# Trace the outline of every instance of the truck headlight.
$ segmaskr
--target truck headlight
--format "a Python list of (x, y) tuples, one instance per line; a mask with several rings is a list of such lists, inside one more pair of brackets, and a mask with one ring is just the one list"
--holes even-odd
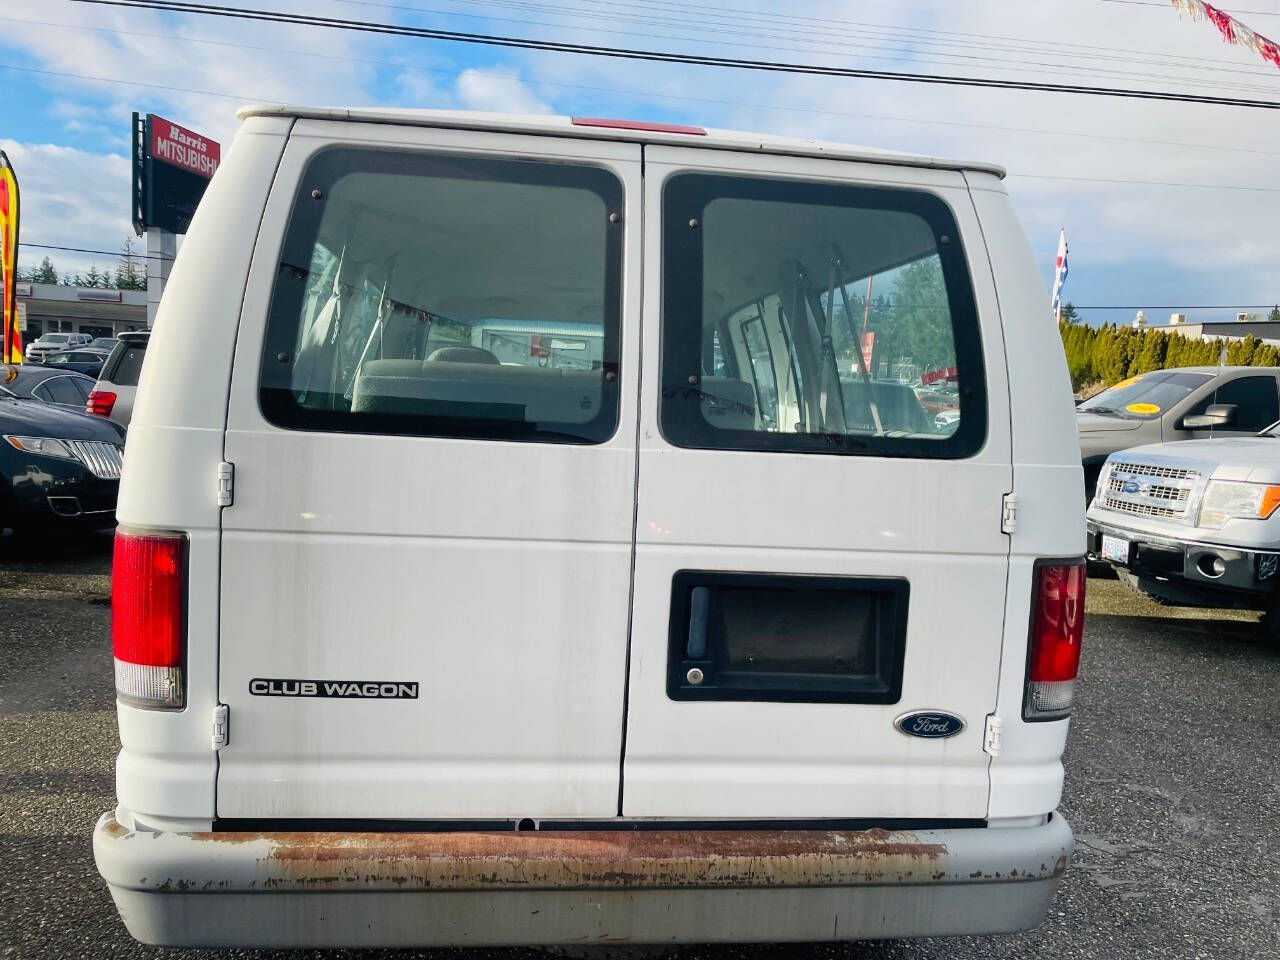
[(1093, 500), (1096, 503), (1104, 502), (1110, 483), (1110, 478), (1114, 468), (1114, 464), (1109, 458), (1103, 465), (1096, 480), (1094, 496)]
[(1280, 504), (1280, 486), (1241, 482), (1213, 480), (1208, 485), (1201, 504), (1198, 525), (1207, 528), (1221, 528), (1228, 519), (1265, 519), (1271, 516)]
[(29, 437), (9, 435), (5, 435), (4, 439), (13, 447), (23, 452), (53, 457), (69, 459), (76, 459), (75, 455), (67, 445), (58, 439), (45, 437)]

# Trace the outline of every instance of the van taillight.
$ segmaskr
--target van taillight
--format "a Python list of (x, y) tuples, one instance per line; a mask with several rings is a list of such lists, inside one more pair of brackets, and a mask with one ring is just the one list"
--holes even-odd
[(92, 390), (88, 396), (86, 406), (87, 413), (104, 417), (109, 417), (116, 401), (116, 394), (109, 391)]
[(112, 571), (112, 637), (117, 696), (130, 703), (146, 707), (182, 708), (184, 701), (183, 654), (186, 538), (180, 535), (116, 532)]
[(1086, 563), (1082, 559), (1069, 561), (1040, 561), (1034, 571), (1026, 689), (1023, 712), (1023, 720), (1034, 721), (1060, 719), (1070, 715), (1081, 652), (1086, 588)]

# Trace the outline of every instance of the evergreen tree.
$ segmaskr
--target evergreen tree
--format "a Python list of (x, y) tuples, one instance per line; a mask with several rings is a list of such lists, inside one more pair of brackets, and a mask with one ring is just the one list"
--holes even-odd
[(1270, 322), (1280, 323), (1280, 305), (1274, 305), (1271, 311), (1268, 318)]
[(45, 256), (38, 267), (31, 271), (29, 275), (29, 281), (38, 283), (57, 284), (59, 279), (57, 270), (49, 257)]
[(134, 238), (127, 236), (123, 243), (121, 255), (116, 267), (114, 279), (116, 287), (123, 290), (143, 290), (147, 287), (146, 272), (133, 248)]
[(1071, 323), (1080, 323), (1079, 314), (1071, 301), (1067, 301), (1060, 310), (1060, 322)]

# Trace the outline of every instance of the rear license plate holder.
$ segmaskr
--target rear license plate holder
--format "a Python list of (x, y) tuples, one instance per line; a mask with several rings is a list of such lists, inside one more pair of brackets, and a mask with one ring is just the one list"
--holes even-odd
[(1101, 538), (1100, 554), (1102, 559), (1128, 566), (1129, 562), (1131, 543), (1126, 539), (1103, 534)]

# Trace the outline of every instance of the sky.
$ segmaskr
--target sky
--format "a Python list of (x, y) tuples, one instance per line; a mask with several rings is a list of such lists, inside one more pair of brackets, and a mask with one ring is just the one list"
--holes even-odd
[[(20, 179), (23, 203), (21, 264), (33, 267), (46, 253), (65, 271), (112, 265), (115, 257), (36, 248), (33, 243), (116, 252), (130, 233), (130, 112), (157, 113), (226, 144), (235, 136), (238, 106), (266, 102), (353, 106), (382, 105), (626, 117), (811, 137), (900, 151), (995, 162), (1009, 169), (1009, 190), (1049, 285), (1060, 227), (1067, 229), (1071, 269), (1065, 293), (1089, 322), (1129, 322), (1140, 307), (1154, 323), (1182, 311), (1193, 321), (1229, 318), (1280, 301), (1280, 111), (795, 75), (591, 57), (85, 4), (66, 0), (2, 0), (0, 9), (0, 141)], [(1133, 0), (816, 0), (785, 5), (752, 0), (240, 0), (235, 6), (472, 32), (765, 60), (1191, 92), (1280, 101), (1280, 71), (1246, 49), (1225, 45), (1212, 25), (1181, 18), (1169, 3)], [(1225, 7), (1263, 35), (1280, 38), (1280, 0), (1245, 0)]]

